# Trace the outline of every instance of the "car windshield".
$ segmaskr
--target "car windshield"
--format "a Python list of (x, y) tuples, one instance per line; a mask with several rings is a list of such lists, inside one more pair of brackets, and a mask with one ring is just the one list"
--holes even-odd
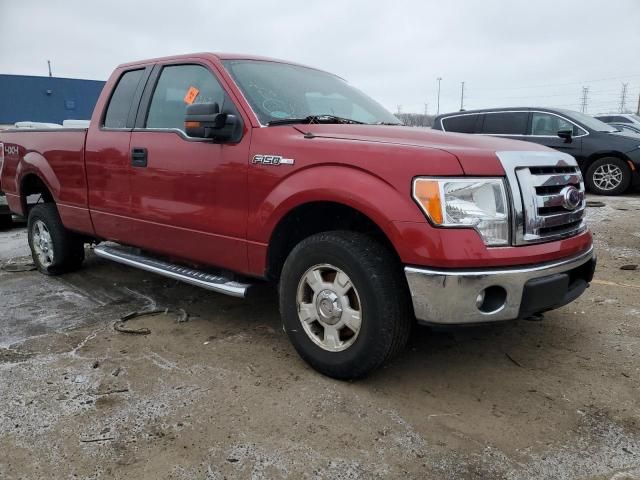
[(617, 129), (589, 115), (574, 111), (568, 110), (562, 110), (562, 114), (563, 113), (570, 118), (579, 122), (586, 126), (588, 128), (600, 132), (607, 132), (611, 133), (617, 131)]
[(320, 119), (324, 122), (340, 123), (401, 124), (399, 120), (379, 104), (337, 76), (311, 68), (269, 61), (253, 60), (225, 60), (224, 65), (242, 92), (262, 124), (270, 124), (285, 123), (288, 118), (293, 124), (299, 119), (300, 123), (314, 123)]

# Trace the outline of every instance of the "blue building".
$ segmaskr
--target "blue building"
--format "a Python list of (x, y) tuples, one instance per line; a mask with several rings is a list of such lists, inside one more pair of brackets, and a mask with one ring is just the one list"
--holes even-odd
[(72, 119), (89, 120), (105, 82), (101, 81), (51, 77), (0, 74), (0, 124), (11, 125), (18, 121), (30, 121), (56, 123), (61, 124), (63, 120)]

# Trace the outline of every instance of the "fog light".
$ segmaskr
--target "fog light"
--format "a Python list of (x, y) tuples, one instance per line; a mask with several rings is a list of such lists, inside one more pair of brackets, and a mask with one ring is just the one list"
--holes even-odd
[(483, 290), (477, 295), (476, 302), (476, 306), (479, 310), (480, 308), (484, 302), (485, 298), (485, 290)]
[(507, 292), (503, 287), (497, 286), (490, 286), (483, 290), (476, 298), (476, 307), (483, 313), (490, 314), (495, 313), (502, 309), (505, 306), (507, 298)]

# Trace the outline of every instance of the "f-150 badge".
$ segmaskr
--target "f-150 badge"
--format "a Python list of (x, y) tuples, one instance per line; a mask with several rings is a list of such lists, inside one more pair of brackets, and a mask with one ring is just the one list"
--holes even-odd
[(253, 165), (254, 164), (270, 165), (277, 166), (283, 164), (289, 165), (293, 165), (295, 161), (290, 158), (283, 158), (282, 156), (270, 155), (255, 155), (252, 160)]

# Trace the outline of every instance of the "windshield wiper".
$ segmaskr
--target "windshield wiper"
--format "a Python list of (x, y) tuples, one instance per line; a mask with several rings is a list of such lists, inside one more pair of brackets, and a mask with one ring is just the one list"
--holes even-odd
[(301, 118), (289, 118), (272, 120), (267, 123), (268, 126), (277, 125), (281, 125), (299, 123), (311, 124), (318, 123), (327, 123), (350, 124), (364, 124), (364, 122), (328, 114), (324, 114), (322, 115), (311, 115)]

